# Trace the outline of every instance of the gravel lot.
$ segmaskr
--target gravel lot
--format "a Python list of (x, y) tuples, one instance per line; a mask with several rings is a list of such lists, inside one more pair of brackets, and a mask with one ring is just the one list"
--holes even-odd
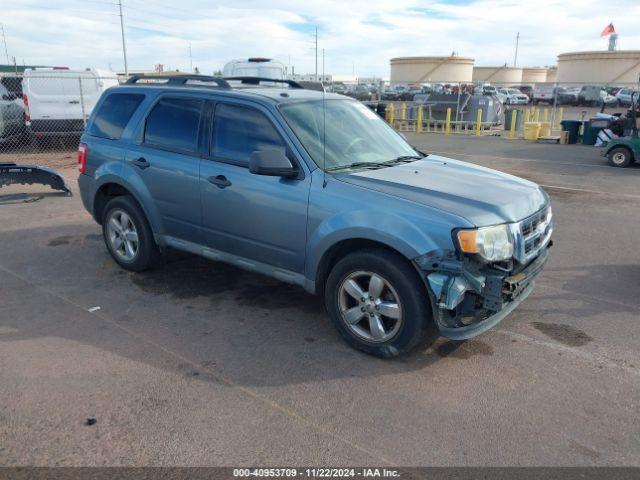
[[(497, 138), (411, 134), (408, 138), (421, 149), (503, 170), (542, 183), (551, 194), (556, 220), (555, 247), (533, 295), (495, 329), (467, 343), (432, 339), (410, 356), (392, 362), (371, 358), (346, 347), (329, 323), (320, 300), (288, 285), (188, 255), (170, 252), (163, 267), (141, 275), (120, 270), (106, 253), (99, 228), (82, 208), (79, 196), (67, 197), (31, 186), (29, 199), (0, 203), (0, 465), (414, 465), (640, 465), (640, 270), (638, 248), (640, 233), (640, 168), (609, 168), (595, 147), (534, 144)], [(77, 192), (72, 158), (53, 152), (50, 158)], [(14, 185), (1, 191), (2, 195), (26, 190)]]

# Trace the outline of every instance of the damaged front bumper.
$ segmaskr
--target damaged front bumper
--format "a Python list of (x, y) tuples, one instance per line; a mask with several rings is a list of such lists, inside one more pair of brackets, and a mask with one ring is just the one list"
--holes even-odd
[(24, 165), (12, 163), (0, 163), (0, 187), (16, 184), (26, 185), (37, 184), (49, 185), (52, 189), (62, 191), (72, 196), (71, 191), (61, 175), (51, 168), (34, 165)]
[(521, 269), (512, 265), (489, 265), (470, 258), (458, 259), (454, 253), (426, 255), (415, 260), (426, 282), (431, 299), (434, 319), (441, 333), (445, 337), (456, 340), (462, 340), (474, 337), (493, 327), (513, 311), (532, 292), (535, 278), (541, 271), (547, 259), (548, 249), (553, 244), (549, 242), (534, 259)]

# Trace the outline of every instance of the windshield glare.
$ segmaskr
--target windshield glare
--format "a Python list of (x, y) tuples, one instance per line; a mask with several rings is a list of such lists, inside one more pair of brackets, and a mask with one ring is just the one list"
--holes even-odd
[[(374, 112), (358, 101), (330, 99), (325, 101), (324, 117), (326, 124), (326, 169), (347, 166), (354, 163), (374, 163), (390, 161), (403, 156), (421, 156), (412, 148)], [(323, 163), (323, 100), (314, 100), (281, 105), (280, 110), (288, 123), (317, 165), (322, 169)]]

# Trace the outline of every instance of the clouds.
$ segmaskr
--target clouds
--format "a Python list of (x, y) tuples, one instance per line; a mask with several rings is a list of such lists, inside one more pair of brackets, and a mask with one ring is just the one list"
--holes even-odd
[[(397, 56), (458, 54), (475, 58), (478, 65), (496, 65), (512, 62), (516, 31), (521, 33), (519, 65), (546, 65), (555, 63), (557, 54), (566, 51), (606, 48), (606, 40), (599, 37), (601, 29), (612, 20), (620, 36), (619, 47), (626, 49), (640, 48), (640, 37), (634, 20), (640, 17), (640, 3), (635, 0), (617, 0), (614, 11), (601, 12), (603, 3), (596, 0), (538, 0), (534, 2), (509, 0), (248, 0), (243, 1), (187, 0), (178, 3), (165, 0), (123, 0), (127, 38), (128, 60), (131, 69), (152, 69), (156, 63), (183, 70), (189, 69), (188, 45), (192, 45), (193, 63), (204, 73), (210, 73), (231, 59), (253, 56), (268, 56), (295, 65), (296, 72), (314, 72), (313, 32), (317, 23), (319, 30), (319, 46), (326, 51), (325, 71), (338, 74), (350, 73), (353, 65), (359, 76), (388, 76), (390, 58)], [(19, 63), (99, 67), (119, 70), (123, 68), (118, 10), (113, 0), (16, 0), (8, 3), (2, 9), (9, 52)]]

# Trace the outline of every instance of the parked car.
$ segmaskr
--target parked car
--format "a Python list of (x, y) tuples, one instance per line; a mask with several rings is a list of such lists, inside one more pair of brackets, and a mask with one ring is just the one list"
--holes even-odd
[(472, 338), (498, 323), (532, 292), (533, 281), (545, 263), (553, 229), (549, 196), (535, 183), (483, 167), (417, 151), (367, 106), (344, 96), (295, 88), (232, 88), (223, 80), (208, 76), (211, 86), (188, 84), (191, 75), (162, 84), (139, 83), (137, 78), (106, 92), (92, 114), (78, 150), (80, 192), (84, 206), (102, 227), (105, 244), (114, 261), (124, 269), (136, 272), (152, 267), (162, 250), (171, 247), (268, 275), (323, 296), (329, 316), (344, 339), (352, 346), (375, 356), (392, 357), (408, 351), (422, 341), (428, 324), (434, 322), (442, 335), (455, 339)]
[(601, 105), (612, 106), (617, 104), (617, 98), (607, 93), (603, 86), (584, 85), (586, 86), (582, 86), (578, 94), (578, 101), (581, 105), (596, 106), (603, 106)]
[(528, 96), (530, 100), (533, 96), (533, 87), (530, 85), (521, 85), (517, 86), (512, 86), (509, 88), (514, 88), (519, 90), (522, 94), (523, 93)]
[(544, 102), (552, 106), (554, 102), (554, 86), (549, 84), (537, 84), (533, 90), (533, 96), (532, 101), (534, 105), (536, 105), (541, 102)]
[(25, 108), (25, 118), (28, 131), (37, 138), (48, 136), (78, 136), (83, 132), (85, 122), (102, 93), (111, 86), (119, 85), (116, 74), (112, 72), (94, 69), (79, 70), (42, 68), (25, 70), (22, 81), (23, 100)]
[(504, 104), (523, 105), (528, 104), (530, 100), (529, 97), (518, 90), (513, 88), (501, 88), (497, 90), (496, 95)]
[(356, 85), (346, 90), (345, 95), (361, 101), (366, 101), (371, 100), (372, 94), (368, 88), (364, 85)]
[(278, 61), (269, 58), (257, 57), (232, 60), (223, 66), (223, 77), (242, 77), (242, 76), (267, 78), (280, 80), (286, 78), (286, 68), (284, 64)]
[(567, 88), (563, 87), (557, 87), (557, 105), (571, 105), (576, 106), (579, 104), (579, 100), (578, 95), (579, 95), (580, 87), (571, 87)]
[(0, 142), (18, 138), (23, 134), (25, 129), (24, 116), (24, 111), (15, 101), (18, 95), (10, 92), (0, 83)]
[(636, 90), (627, 87), (623, 87), (617, 92), (615, 96), (618, 104), (622, 106), (631, 106), (634, 99), (631, 98), (633, 94), (635, 98), (640, 93)]

